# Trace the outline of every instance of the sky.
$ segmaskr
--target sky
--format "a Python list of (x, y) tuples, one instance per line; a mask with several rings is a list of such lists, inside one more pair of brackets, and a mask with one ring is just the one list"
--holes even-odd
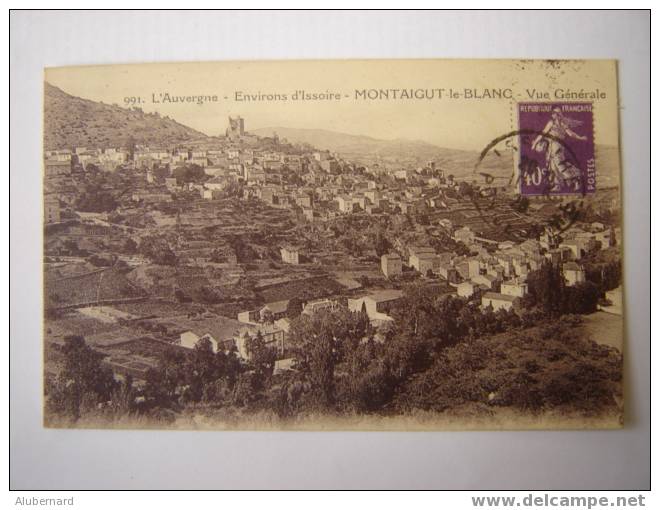
[[(515, 102), (531, 101), (530, 91), (549, 94), (542, 101), (561, 101), (553, 97), (557, 90), (596, 91), (605, 96), (594, 100), (595, 143), (616, 146), (618, 141), (618, 110), (615, 61), (600, 60), (553, 63), (541, 61), (484, 60), (327, 60), (323, 61), (279, 61), (142, 64), (49, 68), (45, 70), (45, 80), (73, 96), (125, 106), (139, 98), (141, 108), (148, 112), (156, 111), (209, 135), (225, 134), (228, 116), (241, 115), (245, 120), (246, 130), (279, 126), (292, 128), (323, 129), (382, 139), (422, 140), (442, 147), (480, 151), (494, 138), (516, 129), (517, 117)], [(356, 91), (391, 90), (391, 89), (436, 90), (434, 99), (356, 99)], [(193, 103), (156, 103), (162, 94), (173, 96), (217, 96), (217, 102)], [(329, 95), (339, 93), (341, 100), (294, 101), (290, 98), (296, 90)], [(512, 98), (464, 98), (466, 88), (481, 97), (489, 91), (512, 89)], [(287, 100), (236, 101), (236, 93), (243, 95), (287, 95)], [(449, 99), (449, 89), (462, 95)], [(442, 99), (438, 99), (437, 89), (442, 89)]]

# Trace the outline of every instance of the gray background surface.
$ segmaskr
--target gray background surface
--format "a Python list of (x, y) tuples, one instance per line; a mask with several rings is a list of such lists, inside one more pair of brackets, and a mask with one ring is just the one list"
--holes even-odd
[[(457, 12), (265, 12), (261, 13), (195, 12), (13, 12), (10, 16), (11, 156), (10, 279), (10, 423), (11, 487), (16, 489), (155, 488), (318, 488), (644, 489), (650, 487), (650, 375), (650, 190), (650, 15), (645, 12)], [(41, 192), (42, 68), (48, 66), (168, 61), (247, 59), (390, 58), (455, 58), (619, 58), (622, 146), (627, 331), (626, 347), (627, 425), (622, 431), (375, 433), (180, 432), (49, 430), (41, 427), (42, 352), (41, 347)]]

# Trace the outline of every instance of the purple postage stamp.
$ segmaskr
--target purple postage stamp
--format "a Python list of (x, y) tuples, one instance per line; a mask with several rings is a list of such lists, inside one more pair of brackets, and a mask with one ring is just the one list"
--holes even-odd
[(518, 103), (518, 110), (520, 154), (519, 166), (520, 190), (522, 195), (534, 196), (543, 195), (570, 195), (595, 193), (596, 187), (596, 170), (593, 134), (593, 103)]

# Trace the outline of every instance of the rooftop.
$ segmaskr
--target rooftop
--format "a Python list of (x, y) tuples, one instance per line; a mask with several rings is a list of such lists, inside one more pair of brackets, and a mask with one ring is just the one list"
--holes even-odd
[(367, 296), (364, 296), (372, 299), (376, 302), (381, 302), (392, 301), (400, 298), (403, 296), (403, 292), (401, 290), (393, 289), (387, 289), (381, 290), (374, 291)]
[(206, 181), (205, 185), (206, 184), (215, 184), (213, 183), (223, 184), (226, 182), (226, 178), (222, 176), (216, 176)]
[(200, 337), (205, 334), (209, 334), (217, 341), (231, 339), (237, 330), (245, 324), (236, 320), (224, 317), (218, 316), (217, 317), (201, 319), (175, 319), (169, 322), (180, 328), (181, 332), (191, 331)]
[(276, 301), (265, 304), (262, 308), (267, 308), (274, 314), (287, 312), (286, 311), (290, 300), (279, 300), (281, 301)]
[(241, 327), (233, 333), (235, 335), (242, 336), (246, 333), (252, 334), (256, 335), (258, 331), (265, 335), (271, 334), (283, 331), (282, 328), (275, 324), (269, 324), (247, 325), (241, 322)]
[(491, 292), (487, 292), (483, 294), (483, 299), (487, 299), (512, 302), (516, 300), (517, 298), (513, 296), (505, 295), (498, 293)]
[(409, 250), (411, 255), (416, 254), (414, 255), (429, 254), (435, 254), (436, 252), (434, 248), (430, 247), (410, 247)]

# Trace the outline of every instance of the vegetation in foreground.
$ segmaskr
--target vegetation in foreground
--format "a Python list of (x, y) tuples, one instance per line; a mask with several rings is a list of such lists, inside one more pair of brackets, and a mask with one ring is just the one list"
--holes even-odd
[(241, 361), (235, 351), (214, 353), (209, 342), (201, 341), (192, 351), (173, 347), (164, 353), (158, 367), (150, 371), (145, 385), (135, 386), (130, 377), (118, 383), (102, 362), (102, 356), (84, 343), (83, 337), (68, 337), (63, 350), (65, 362), (60, 374), (46, 383), (46, 420), (75, 426), (77, 420), (119, 422), (129, 417), (149, 426), (169, 426), (184, 414), (233, 417), (268, 416), (273, 420), (290, 421), (306, 416), (362, 416), (366, 417), (415, 416), (419, 411), (465, 417), (465, 421), (503, 411), (541, 417), (547, 413), (588, 418), (619, 415), (622, 390), (622, 353), (585, 337), (579, 314), (594, 312), (599, 294), (590, 283), (570, 288), (557, 282), (555, 271), (550, 265), (530, 277), (530, 294), (520, 311), (481, 311), (477, 301), (433, 294), (421, 285), (408, 286), (402, 304), (393, 312), (394, 324), (384, 335), (373, 330), (366, 315), (341, 309), (311, 316), (299, 315), (292, 321), (289, 339), (295, 363), (294, 370), (275, 374), (275, 355), (260, 336), (248, 341), (249, 362)]

